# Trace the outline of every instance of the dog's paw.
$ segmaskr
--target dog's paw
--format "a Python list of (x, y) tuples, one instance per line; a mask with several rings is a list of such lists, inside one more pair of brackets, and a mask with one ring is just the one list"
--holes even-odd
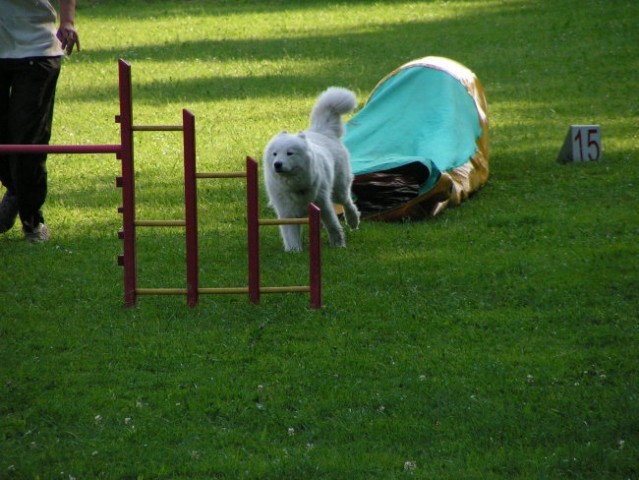
[(343, 232), (341, 231), (337, 231), (333, 233), (329, 233), (329, 243), (331, 247), (342, 248), (346, 247), (346, 244)]
[(347, 211), (345, 212), (346, 222), (351, 229), (352, 230), (357, 230), (359, 226), (361, 218), (361, 215), (359, 211), (355, 210), (353, 211)]

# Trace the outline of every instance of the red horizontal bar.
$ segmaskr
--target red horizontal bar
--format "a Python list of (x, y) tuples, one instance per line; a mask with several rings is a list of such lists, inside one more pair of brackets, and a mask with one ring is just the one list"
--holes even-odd
[(121, 145), (108, 144), (96, 145), (32, 145), (10, 144), (0, 145), (0, 153), (9, 153), (28, 154), (41, 153), (64, 154), (113, 153), (119, 153), (121, 150)]

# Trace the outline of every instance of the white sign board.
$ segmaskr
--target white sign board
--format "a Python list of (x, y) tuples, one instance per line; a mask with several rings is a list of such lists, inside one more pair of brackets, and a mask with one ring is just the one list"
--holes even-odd
[(583, 162), (600, 160), (602, 152), (601, 134), (599, 125), (574, 125), (570, 127), (561, 150), (557, 159), (560, 163)]

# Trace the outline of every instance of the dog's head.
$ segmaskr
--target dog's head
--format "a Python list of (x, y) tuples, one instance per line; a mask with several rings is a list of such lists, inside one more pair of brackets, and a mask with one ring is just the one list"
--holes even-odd
[(292, 174), (301, 171), (307, 171), (310, 158), (308, 142), (303, 132), (293, 135), (283, 131), (272, 139), (269, 143), (264, 153), (264, 161), (265, 165), (272, 173), (285, 175)]

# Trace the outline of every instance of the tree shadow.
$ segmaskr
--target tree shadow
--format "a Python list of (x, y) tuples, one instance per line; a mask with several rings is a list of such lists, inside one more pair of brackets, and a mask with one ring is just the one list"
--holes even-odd
[[(250, 0), (217, 0), (213, 1), (199, 0), (176, 1), (170, 2), (148, 0), (144, 2), (136, 2), (136, 8), (132, 8), (130, 0), (85, 0), (78, 5), (78, 10), (83, 14), (93, 18), (116, 19), (120, 18), (133, 19), (148, 19), (149, 15), (161, 13), (163, 17), (184, 16), (223, 16), (234, 15), (315, 10), (319, 7), (330, 8), (341, 6), (376, 4), (387, 4), (391, 5), (405, 3), (405, 0), (343, 0), (327, 2), (323, 0), (307, 0), (295, 2), (283, 0), (262, 0), (258, 2)], [(432, 3), (436, 0), (421, 0), (415, 3), (425, 4)], [(140, 8), (140, 3), (147, 4)]]
[[(376, 26), (376, 31), (336, 32), (319, 35), (265, 39), (238, 39), (185, 41), (178, 43), (168, 42), (122, 48), (108, 47), (83, 52), (83, 57), (76, 61), (96, 63), (116, 63), (119, 58), (124, 58), (134, 66), (133, 71), (136, 101), (152, 104), (165, 103), (169, 101), (207, 101), (299, 95), (314, 95), (330, 85), (341, 85), (368, 92), (387, 74), (406, 62), (432, 54), (456, 58), (472, 67), (472, 59), (481, 60), (469, 45), (463, 58), (450, 54), (451, 46), (444, 46), (445, 41), (431, 42), (426, 40), (431, 34), (438, 39), (437, 31), (442, 32), (441, 39), (445, 38), (444, 32), (453, 32), (460, 29), (465, 20), (450, 19), (434, 22), (419, 21), (404, 23), (393, 23)], [(211, 72), (218, 71), (224, 62), (240, 62), (244, 64), (241, 69), (250, 73), (229, 76), (216, 74), (196, 78), (163, 80), (150, 78), (146, 74), (136, 75), (147, 62), (192, 62), (211, 63)], [(113, 92), (114, 80), (97, 88), (76, 86), (66, 100), (71, 101), (83, 101), (108, 98)], [(258, 65), (262, 62), (273, 62), (272, 72), (264, 74), (265, 68), (251, 68), (251, 63)], [(304, 66), (299, 67), (283, 65), (279, 62), (293, 63), (303, 60)], [(405, 39), (424, 37), (424, 41), (407, 43)], [(374, 62), (361, 60), (375, 58)]]
[[(210, 102), (229, 100), (287, 97), (311, 97), (330, 85), (341, 85), (367, 93), (383, 78), (405, 62), (428, 55), (446, 56), (464, 64), (476, 73), (486, 88), (489, 110), (494, 106), (506, 112), (512, 103), (521, 102), (524, 119), (534, 118), (534, 122), (511, 125), (491, 121), (491, 137), (517, 138), (521, 133), (535, 132), (553, 110), (563, 113), (562, 122), (568, 114), (587, 111), (593, 102), (592, 89), (616, 91), (609, 100), (621, 105), (633, 84), (626, 79), (636, 78), (633, 64), (616, 62), (607, 52), (617, 49), (637, 50), (626, 42), (632, 34), (622, 23), (609, 32), (584, 28), (578, 12), (568, 18), (556, 15), (569, 7), (549, 9), (545, 5), (522, 2), (501, 2), (443, 19), (377, 24), (371, 29), (365, 26), (358, 30), (335, 30), (307, 36), (245, 39), (200, 40), (175, 43), (160, 37), (154, 43), (137, 46), (107, 47), (83, 51), (77, 62), (113, 64), (113, 77), (105, 80), (98, 88), (79, 85), (60, 95), (68, 102), (82, 102), (99, 99), (117, 98), (116, 62), (121, 56), (133, 64), (134, 102), (154, 106), (172, 103)], [(229, 2), (216, 3), (216, 7), (200, 2), (186, 2), (185, 6), (148, 3), (144, 15), (185, 14), (215, 15), (236, 12), (316, 8), (324, 2), (314, 1), (295, 6), (274, 2), (256, 6), (243, 2), (233, 5)], [(194, 78), (174, 77), (168, 79), (153, 77), (146, 64), (166, 64), (166, 68), (180, 69), (180, 63), (209, 62), (212, 74), (200, 74)], [(533, 135), (529, 141), (518, 142), (522, 154), (534, 155), (539, 141)], [(220, 65), (226, 62), (241, 63), (238, 74), (220, 75)], [(129, 16), (122, 1), (123, 9), (115, 8), (114, 16)], [(576, 54), (586, 49), (590, 56), (587, 63)], [(272, 62), (266, 67), (251, 69), (262, 62)], [(563, 123), (556, 142), (561, 142), (564, 129)], [(622, 15), (623, 7), (614, 7)], [(605, 77), (606, 82), (592, 82)]]
[[(421, 19), (413, 21), (370, 25), (362, 25), (361, 29), (327, 30), (320, 34), (292, 37), (182, 41), (177, 43), (167, 36), (151, 44), (107, 47), (84, 51), (76, 60), (83, 63), (116, 63), (118, 58), (125, 58), (133, 64), (136, 101), (155, 104), (178, 100), (182, 102), (256, 98), (286, 95), (314, 95), (329, 85), (341, 85), (367, 93), (385, 76), (407, 61), (429, 55), (445, 56), (460, 61), (476, 73), (485, 85), (489, 98), (492, 92), (512, 98), (526, 93), (526, 87), (540, 89), (540, 82), (552, 82), (553, 74), (574, 78), (577, 85), (586, 82), (605, 65), (615, 66), (616, 78), (633, 75), (632, 66), (615, 64), (604, 44), (609, 43), (618, 49), (626, 45), (632, 34), (617, 26), (614, 35), (583, 29), (577, 12), (570, 18), (558, 17), (542, 5), (515, 2), (492, 4), (441, 19)], [(325, 3), (318, 1), (305, 2), (301, 5), (290, 5), (286, 2), (270, 2), (256, 6), (243, 2), (217, 2), (213, 5), (196, 1), (182, 4), (151, 3), (141, 10), (145, 16), (190, 15), (222, 15), (234, 13), (317, 8)], [(155, 79), (144, 73), (145, 62), (175, 63), (184, 62), (211, 63), (211, 74), (193, 78)], [(84, 101), (113, 95), (115, 78), (100, 88), (76, 86), (66, 99), (70, 101)], [(112, 12), (110, 19), (122, 16), (133, 18), (139, 14), (129, 8), (105, 7), (94, 1), (95, 6), (89, 13)], [(221, 75), (217, 73), (225, 62), (239, 62), (238, 75)], [(544, 89), (545, 99), (563, 99), (567, 93), (558, 88)], [(589, 62), (579, 57), (583, 45), (602, 45), (601, 49), (589, 50)], [(260, 62), (273, 62), (272, 68), (264, 67)], [(545, 25), (533, 31), (532, 25)], [(295, 61), (304, 61), (304, 65), (296, 66)]]

